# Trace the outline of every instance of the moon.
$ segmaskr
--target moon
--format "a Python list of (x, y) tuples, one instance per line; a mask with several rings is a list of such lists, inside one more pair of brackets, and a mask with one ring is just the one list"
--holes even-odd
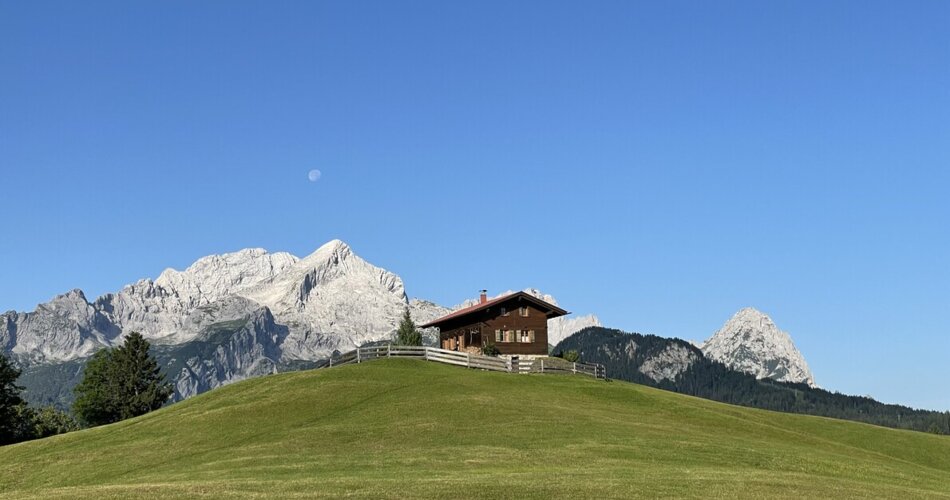
[(323, 173), (319, 170), (317, 169), (313, 169), (308, 172), (308, 178), (310, 182), (316, 182), (321, 178), (322, 174)]

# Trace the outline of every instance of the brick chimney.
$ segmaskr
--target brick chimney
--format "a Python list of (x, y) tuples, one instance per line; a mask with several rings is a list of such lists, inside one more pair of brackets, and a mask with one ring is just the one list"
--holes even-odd
[(479, 303), (480, 304), (485, 304), (487, 301), (487, 290), (480, 290)]

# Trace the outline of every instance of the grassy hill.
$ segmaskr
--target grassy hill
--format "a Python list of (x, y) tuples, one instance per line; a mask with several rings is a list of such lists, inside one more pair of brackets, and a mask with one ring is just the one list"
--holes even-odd
[(143, 495), (165, 497), (245, 495), (390, 497), (636, 497), (675, 496), (698, 497), (950, 497), (950, 438), (850, 422), (741, 408), (623, 382), (606, 382), (578, 376), (516, 375), (475, 371), (420, 361), (394, 359), (324, 370), (268, 376), (214, 390), (142, 417), (112, 425), (0, 448), (0, 495), (14, 497), (93, 497)]

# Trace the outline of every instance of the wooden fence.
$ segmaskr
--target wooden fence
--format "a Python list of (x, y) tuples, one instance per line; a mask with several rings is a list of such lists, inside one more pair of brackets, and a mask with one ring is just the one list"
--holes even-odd
[(607, 379), (604, 365), (598, 364), (569, 362), (560, 358), (509, 359), (486, 356), (431, 347), (417, 346), (403, 346), (388, 344), (379, 346), (363, 347), (333, 356), (321, 367), (330, 367), (363, 362), (382, 358), (397, 357), (411, 358), (477, 369), (514, 373), (578, 374), (591, 376), (598, 379)]

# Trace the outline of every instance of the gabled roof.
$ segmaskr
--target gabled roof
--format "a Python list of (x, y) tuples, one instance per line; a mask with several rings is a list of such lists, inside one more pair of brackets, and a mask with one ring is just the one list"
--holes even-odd
[(455, 311), (447, 315), (420, 326), (422, 328), (437, 326), (447, 321), (463, 317), (468, 315), (517, 298), (520, 298), (532, 303), (541, 309), (547, 311), (547, 317), (552, 318), (570, 314), (569, 312), (545, 301), (537, 298), (525, 292), (521, 291), (488, 300), (483, 303), (479, 303), (472, 306)]

